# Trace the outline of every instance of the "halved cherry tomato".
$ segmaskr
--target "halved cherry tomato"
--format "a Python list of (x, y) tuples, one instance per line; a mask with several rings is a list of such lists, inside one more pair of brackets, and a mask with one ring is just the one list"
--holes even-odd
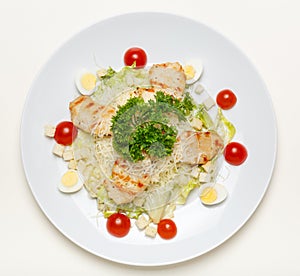
[(223, 154), (225, 158), (225, 159), (229, 164), (238, 166), (239, 165), (240, 165), (246, 160), (248, 155), (247, 150), (243, 145), (237, 142), (231, 142), (226, 145)]
[(177, 228), (175, 223), (173, 220), (169, 219), (163, 219), (158, 223), (158, 227), (157, 231), (161, 238), (166, 239), (170, 239), (176, 236), (177, 232)]
[(119, 213), (115, 213), (111, 215), (110, 215), (107, 220), (106, 227), (109, 233), (114, 236), (117, 237), (123, 237), (127, 235), (130, 229), (131, 225), (130, 219), (125, 214)]
[(130, 66), (133, 65), (134, 61), (136, 64), (136, 68), (142, 68), (146, 66), (147, 60), (147, 56), (144, 50), (140, 48), (136, 47), (132, 47), (125, 52), (124, 57), (124, 63), (126, 66)]
[(67, 145), (71, 145), (77, 136), (78, 132), (77, 128), (74, 126), (72, 122), (67, 121), (63, 121), (56, 126), (55, 135), (54, 133), (54, 138), (58, 144), (61, 144), (67, 146)]
[(226, 110), (231, 108), (235, 105), (237, 101), (237, 97), (235, 95), (232, 91), (228, 89), (223, 89), (225, 90), (220, 91), (217, 96), (216, 99), (217, 104), (223, 109)]

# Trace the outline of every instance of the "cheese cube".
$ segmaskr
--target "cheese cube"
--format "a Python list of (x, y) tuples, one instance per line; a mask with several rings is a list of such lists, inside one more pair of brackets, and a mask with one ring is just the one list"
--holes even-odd
[(192, 169), (191, 174), (192, 177), (197, 178), (199, 175), (199, 170), (198, 166), (194, 166)]
[(77, 168), (77, 164), (75, 160), (73, 159), (71, 160), (70, 160), (68, 164), (68, 168), (71, 169), (76, 170)]
[(73, 159), (74, 159), (74, 155), (72, 149), (66, 149), (63, 154), (63, 158), (65, 161), (69, 161)]
[(53, 148), (52, 152), (54, 155), (58, 155), (56, 156), (62, 157), (65, 149), (65, 146), (61, 145), (56, 143)]
[(204, 87), (200, 84), (198, 84), (194, 91), (195, 93), (199, 95), (203, 93), (204, 89)]
[(202, 122), (201, 120), (197, 118), (193, 118), (191, 122), (191, 126), (197, 130), (201, 130), (202, 126)]
[(44, 135), (48, 137), (53, 138), (55, 134), (56, 127), (51, 125), (45, 125), (44, 128)]
[(155, 237), (157, 233), (157, 226), (148, 226), (145, 231), (145, 235), (152, 238), (156, 238)]
[(149, 225), (149, 221), (144, 217), (146, 216), (140, 215), (136, 221), (135, 223), (139, 230), (143, 230), (144, 229)]
[(210, 97), (208, 97), (203, 103), (206, 109), (207, 110), (208, 110), (214, 106), (215, 104), (214, 100)]

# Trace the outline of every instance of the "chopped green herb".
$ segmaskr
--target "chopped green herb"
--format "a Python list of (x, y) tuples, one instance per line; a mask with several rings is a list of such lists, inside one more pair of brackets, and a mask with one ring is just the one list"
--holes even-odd
[(172, 152), (173, 146), (176, 140), (177, 130), (173, 127), (171, 127), (161, 123), (151, 121), (138, 126), (131, 136), (129, 140), (129, 150), (131, 157), (135, 160), (144, 160), (144, 153), (154, 157), (164, 157), (170, 155)]
[(177, 131), (175, 127), (168, 125), (170, 124), (168, 115), (175, 114), (179, 120), (185, 120), (185, 115), (188, 115), (194, 107), (194, 105), (189, 94), (181, 101), (169, 95), (166, 95), (160, 91), (156, 93), (155, 100), (149, 100), (146, 104), (141, 97), (134, 97), (129, 99), (126, 104), (120, 107), (117, 113), (112, 119), (113, 145), (116, 151), (126, 159), (136, 162), (145, 158), (145, 155), (160, 157), (166, 156), (172, 153), (174, 143), (176, 142)]
[(156, 102), (158, 102), (165, 103), (171, 106), (172, 106), (178, 110), (184, 115), (186, 116), (189, 115), (192, 110), (196, 107), (189, 93), (186, 93), (185, 96), (182, 101), (170, 95), (164, 94), (163, 92), (159, 91), (155, 94)]

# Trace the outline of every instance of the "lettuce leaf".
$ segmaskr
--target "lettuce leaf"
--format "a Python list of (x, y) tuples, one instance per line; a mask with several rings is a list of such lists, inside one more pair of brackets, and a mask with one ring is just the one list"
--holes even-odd
[(203, 124), (203, 127), (209, 130), (215, 129), (214, 128), (214, 123), (212, 119), (206, 110), (204, 105), (202, 104), (201, 103), (198, 107), (195, 117), (201, 120)]
[(221, 136), (223, 140), (225, 145), (229, 143), (232, 139), (234, 136), (236, 132), (236, 128), (235, 127), (223, 114), (221, 109), (219, 108), (218, 107), (218, 112), (215, 123), (215, 129), (217, 133)]
[(148, 195), (144, 204), (144, 207), (147, 212), (147, 213), (154, 223), (158, 223), (162, 218), (164, 214), (164, 212), (169, 202), (171, 195), (172, 192), (169, 186), (162, 186), (157, 188), (150, 193)]
[(191, 191), (198, 187), (199, 187), (199, 183), (194, 180), (190, 180), (187, 184), (183, 186), (179, 195), (176, 200), (176, 204), (183, 205), (185, 204), (188, 197)]

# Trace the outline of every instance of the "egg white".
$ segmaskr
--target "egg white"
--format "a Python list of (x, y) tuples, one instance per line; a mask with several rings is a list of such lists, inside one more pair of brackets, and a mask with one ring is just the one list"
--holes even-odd
[(83, 187), (83, 183), (82, 178), (77, 170), (70, 170), (68, 171), (72, 171), (76, 173), (78, 177), (78, 180), (76, 184), (72, 186), (68, 187), (68, 186), (63, 185), (61, 181), (57, 184), (58, 189), (62, 192), (65, 193), (74, 193), (78, 191)]
[(214, 188), (217, 194), (217, 199), (213, 202), (209, 203), (205, 202), (203, 202), (200, 197), (201, 202), (205, 205), (215, 205), (220, 203), (224, 201), (227, 197), (228, 193), (226, 189), (223, 185), (216, 183), (215, 183), (210, 182), (202, 185), (199, 190), (199, 196), (201, 196), (205, 188), (211, 187)]
[(192, 59), (188, 61), (186, 61), (184, 66), (185, 66), (189, 65), (193, 67), (195, 71), (195, 73), (194, 77), (188, 80), (187, 78), (186, 82), (189, 86), (190, 85), (194, 83), (199, 80), (203, 72), (203, 65), (201, 60), (199, 59)]
[[(91, 71), (88, 70), (84, 68), (81, 68), (77, 73), (75, 77), (75, 83), (76, 87), (80, 94), (90, 96), (88, 95), (92, 95), (95, 91), (97, 87), (97, 78), (96, 74)], [(93, 74), (96, 78), (96, 83), (94, 89), (90, 90), (85, 89), (82, 85), (81, 83), (81, 79), (83, 75), (88, 74), (86, 73), (90, 73)]]

